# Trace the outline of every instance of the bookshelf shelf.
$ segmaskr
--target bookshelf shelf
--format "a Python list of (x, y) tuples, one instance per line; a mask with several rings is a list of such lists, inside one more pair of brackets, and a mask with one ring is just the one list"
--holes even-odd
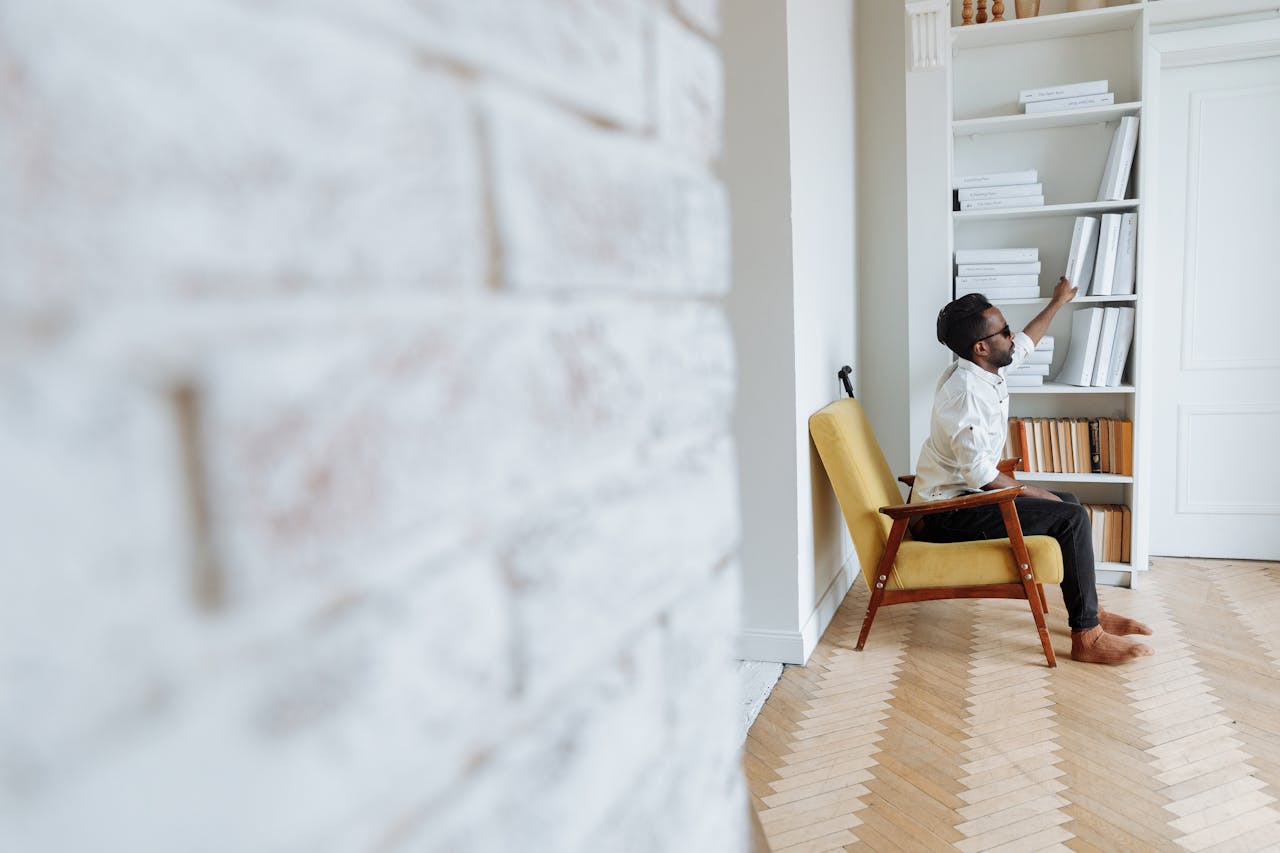
[[(1136, 302), (1136, 295), (1127, 295), (1111, 296), (1077, 296), (1069, 305), (1076, 306), (1083, 304), (1098, 304), (1131, 303)], [(1048, 297), (1009, 299), (988, 298), (993, 304), (999, 306), (1034, 306), (1043, 307), (1051, 301)]]
[(1132, 395), (1136, 393), (1135, 385), (1127, 385), (1100, 387), (1087, 387), (1053, 383), (1047, 383), (1039, 386), (1010, 387), (1009, 392), (1013, 395), (1052, 395), (1111, 394)]
[(1016, 479), (1034, 482), (1094, 483), (1128, 484), (1133, 482), (1133, 477), (1124, 475), (1108, 474), (1052, 473), (1048, 472), (1025, 472), (1020, 470), (1016, 472)]
[(1128, 115), (1137, 115), (1142, 107), (1141, 101), (1075, 110), (1035, 114), (1017, 114), (957, 120), (952, 123), (953, 135), (957, 137), (995, 134), (1078, 126), (1109, 121)]
[(1055, 39), (1132, 29), (1140, 18), (1143, 8), (1141, 3), (1076, 12), (1071, 12), (1003, 22), (952, 28), (952, 45), (960, 50), (1039, 40)]
[(1061, 217), (1073, 217), (1083, 215), (1133, 211), (1140, 209), (1140, 199), (1126, 199), (1118, 201), (1090, 202), (1050, 205), (1039, 207), (1010, 208), (975, 211), (952, 211), (953, 219), (958, 222), (981, 220), (998, 220)]

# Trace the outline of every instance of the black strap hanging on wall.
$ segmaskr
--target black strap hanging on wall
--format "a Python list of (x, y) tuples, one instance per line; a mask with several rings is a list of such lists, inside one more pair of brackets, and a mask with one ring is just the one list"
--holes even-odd
[(849, 377), (852, 371), (852, 366), (845, 365), (838, 372), (838, 377), (849, 397), (853, 398), (855, 397)]

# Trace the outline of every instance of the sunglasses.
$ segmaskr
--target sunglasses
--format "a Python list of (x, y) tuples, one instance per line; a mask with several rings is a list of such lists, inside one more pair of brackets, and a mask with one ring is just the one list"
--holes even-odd
[(972, 342), (971, 346), (977, 343), (988, 339), (997, 335), (1000, 335), (1007, 338), (1011, 337), (1011, 331), (1010, 327), (1007, 323), (999, 330), (988, 335), (975, 340)]

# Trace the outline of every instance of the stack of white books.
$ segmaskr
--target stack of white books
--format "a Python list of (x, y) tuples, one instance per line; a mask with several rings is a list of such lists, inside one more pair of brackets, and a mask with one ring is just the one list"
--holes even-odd
[(1049, 372), (1052, 361), (1054, 348), (1054, 337), (1046, 334), (1040, 340), (1032, 353), (1022, 362), (1018, 366), (1005, 370), (1005, 381), (1009, 387), (1028, 387), (1042, 385)]
[(1019, 103), (1024, 106), (1024, 112), (1030, 114), (1080, 109), (1114, 104), (1114, 93), (1108, 91), (1108, 80), (1099, 80), (1078, 83), (1060, 84), (1036, 88), (1019, 90)]
[(1019, 171), (970, 175), (956, 178), (953, 187), (956, 191), (960, 211), (1040, 207), (1044, 206), (1043, 184), (1038, 180), (1038, 171), (1032, 169)]
[(996, 249), (962, 249), (956, 251), (955, 294), (957, 298), (968, 294), (981, 293), (993, 302), (1023, 298), (1036, 298), (1040, 296), (1039, 275), (1041, 268), (1037, 247)]
[(1064, 275), (1081, 293), (1096, 296), (1117, 296), (1134, 294), (1137, 224), (1137, 214), (1133, 212), (1104, 214), (1099, 218), (1084, 216), (1076, 217)]
[(1136, 312), (1133, 307), (1096, 307), (1076, 310), (1073, 315), (1070, 345), (1063, 365), (1056, 378), (1057, 382), (1084, 387), (1116, 387), (1120, 385), (1127, 362), (1130, 346), (1132, 342)]

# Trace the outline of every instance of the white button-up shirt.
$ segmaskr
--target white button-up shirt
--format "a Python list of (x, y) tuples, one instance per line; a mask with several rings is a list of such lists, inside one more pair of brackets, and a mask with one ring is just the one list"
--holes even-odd
[[(945, 370), (937, 385), (931, 418), (930, 435), (922, 447), (916, 470), (916, 479), (911, 499), (913, 503), (945, 499), (980, 490), (999, 475), (997, 464), (1002, 459), (1006, 443), (1009, 408), (1009, 390), (1004, 378), (1005, 368), (994, 374), (967, 360), (959, 359)], [(1013, 359), (1009, 367), (1018, 366), (1034, 349), (1034, 344), (1024, 332), (1017, 332), (1013, 341)]]

